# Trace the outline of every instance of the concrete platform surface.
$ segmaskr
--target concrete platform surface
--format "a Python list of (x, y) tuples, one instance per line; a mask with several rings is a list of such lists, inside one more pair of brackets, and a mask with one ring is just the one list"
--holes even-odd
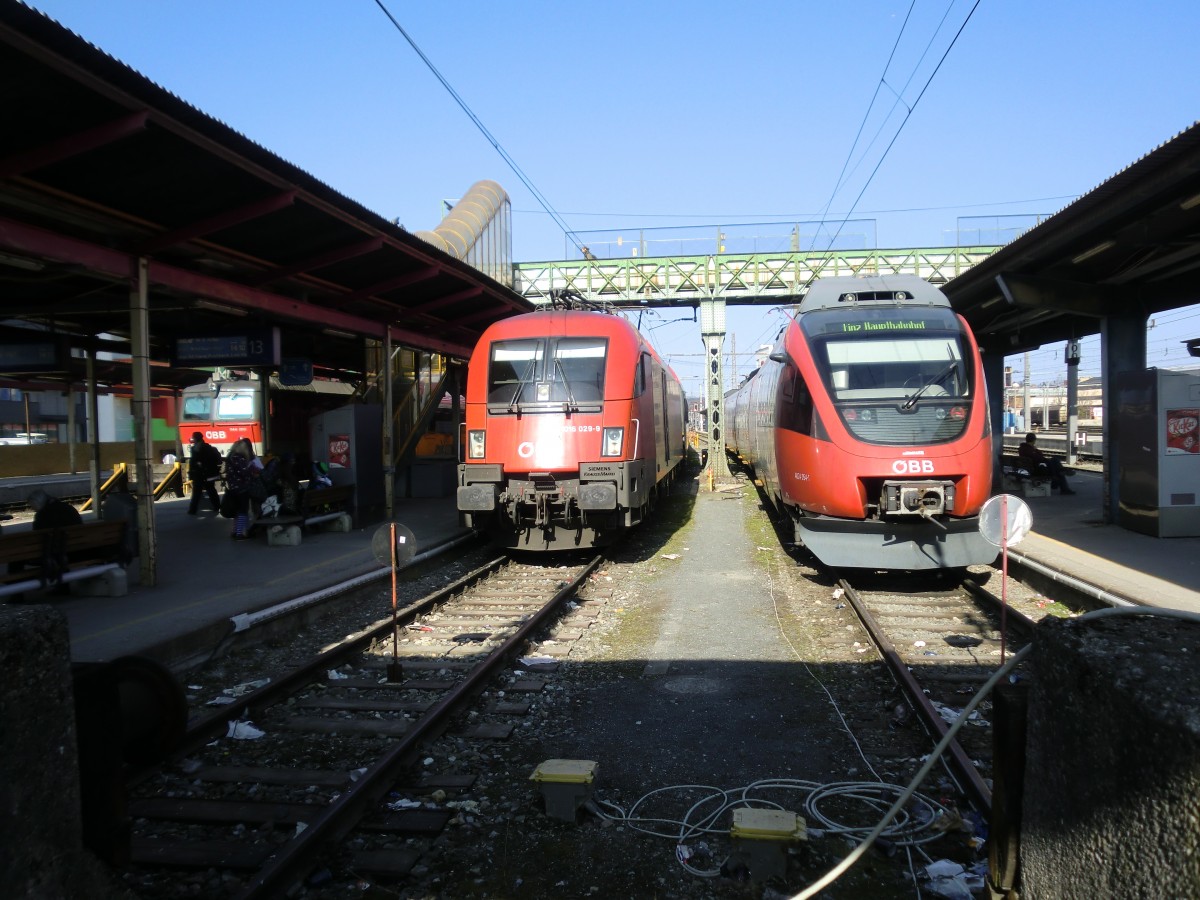
[[(233, 523), (208, 509), (206, 500), (197, 516), (187, 514), (188, 499), (164, 499), (155, 504), (157, 543), (157, 580), (152, 587), (138, 583), (138, 560), (129, 567), (129, 593), (122, 597), (62, 597), (37, 594), (68, 617), (73, 662), (98, 661), (133, 654), (200, 631), (239, 614), (260, 610), (282, 601), (319, 590), (355, 576), (387, 569), (375, 560), (370, 543), (380, 523), (346, 533), (310, 530), (298, 546), (269, 547), (263, 535), (247, 541), (231, 541)], [(414, 533), (417, 554), (468, 533), (458, 525), (454, 498), (397, 500), (397, 521)], [(4, 531), (28, 528), (28, 521), (4, 524)]]
[(1050, 496), (1022, 498), (1030, 507), (1033, 518), (1032, 532), (1013, 551), (1056, 571), (1151, 606), (1183, 609), (1200, 612), (1200, 537), (1156, 538), (1103, 522), (1103, 485), (1101, 473), (1079, 470), (1067, 479), (1075, 494), (1063, 496), (1054, 491)]

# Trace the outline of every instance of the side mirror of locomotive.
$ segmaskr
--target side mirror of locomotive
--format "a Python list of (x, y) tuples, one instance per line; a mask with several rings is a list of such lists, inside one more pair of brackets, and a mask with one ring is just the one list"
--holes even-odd
[(776, 362), (778, 363), (785, 364), (788, 362), (787, 353), (781, 350), (772, 352), (769, 356), (770, 361)]

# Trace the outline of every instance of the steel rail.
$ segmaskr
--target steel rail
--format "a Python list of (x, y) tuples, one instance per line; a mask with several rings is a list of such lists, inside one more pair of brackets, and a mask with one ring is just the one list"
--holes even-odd
[(279, 848), (237, 896), (242, 900), (282, 895), (293, 881), (314, 864), (316, 851), (325, 843), (343, 838), (369, 809), (381, 800), (399, 776), (403, 768), (425, 740), (436, 737), (444, 728), (449, 715), (468, 699), (480, 691), (498, 668), (523, 647), (530, 634), (540, 627), (599, 565), (604, 557), (598, 555), (588, 563), (574, 579), (559, 589), (551, 600), (525, 622), (464, 679), (394, 744), (391, 749), (317, 816), (299, 835)]
[[(338, 660), (359, 650), (378, 637), (391, 631), (393, 621), (390, 615), (373, 623), (357, 633), (350, 635), (279, 679), (253, 691), (199, 720), (189, 727), (181, 743), (181, 753), (216, 737), (223, 736), (230, 722), (238, 720), (249, 710), (265, 708), (296, 691), (330, 668), (334, 668)], [(509, 560), (505, 555), (489, 561), (446, 586), (398, 610), (396, 614), (400, 623), (406, 623), (444, 602), (455, 593), (502, 567)]]
[[(927, 729), (940, 739), (944, 738), (949, 728), (899, 654), (894, 645), (871, 613), (855, 588), (844, 577), (838, 577), (838, 583), (879, 649), (894, 676), (909, 695)], [(961, 786), (971, 803), (984, 814), (991, 809), (991, 791), (960, 744), (955, 740), (948, 745), (946, 752), (954, 772), (959, 776)]]

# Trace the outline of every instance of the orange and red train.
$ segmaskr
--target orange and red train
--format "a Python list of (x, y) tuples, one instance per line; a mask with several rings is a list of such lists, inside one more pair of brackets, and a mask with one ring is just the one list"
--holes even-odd
[(524, 550), (561, 550), (606, 545), (643, 519), (678, 472), (686, 452), (685, 405), (680, 381), (641, 334), (621, 316), (602, 311), (555, 308), (507, 318), (488, 327), (475, 348), (468, 369), (463, 448), (465, 461), (460, 465), (457, 501), (462, 523), (489, 534), (499, 545)]
[(725, 448), (751, 466), (771, 503), (793, 526), (795, 539), (823, 562), (833, 567), (902, 570), (957, 568), (994, 561), (997, 551), (978, 532), (978, 513), (991, 491), (993, 446), (988, 404), (979, 349), (969, 328), (938, 289), (916, 276), (822, 279), (814, 282), (773, 346), (769, 359), (725, 399)]

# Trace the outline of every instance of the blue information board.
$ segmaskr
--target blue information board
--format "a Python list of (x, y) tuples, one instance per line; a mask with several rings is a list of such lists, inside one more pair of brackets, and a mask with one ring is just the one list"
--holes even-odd
[(311, 384), (313, 379), (313, 366), (311, 360), (298, 358), (283, 359), (280, 365), (279, 374), (280, 384), (287, 386), (303, 386)]
[(32, 373), (61, 371), (66, 367), (68, 354), (62, 342), (54, 339), (42, 341), (0, 342), (0, 373)]
[(278, 365), (280, 361), (280, 335), (278, 327), (272, 326), (261, 328), (251, 328), (235, 334), (209, 335), (176, 338), (172, 363), (178, 366), (253, 366)]

